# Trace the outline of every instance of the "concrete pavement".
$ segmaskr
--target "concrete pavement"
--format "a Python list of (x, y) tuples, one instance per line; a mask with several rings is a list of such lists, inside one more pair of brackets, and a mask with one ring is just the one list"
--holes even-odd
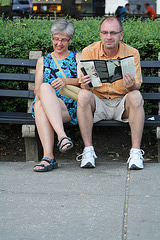
[(74, 160), (70, 161), (64, 159), (59, 162), (59, 168), (47, 173), (36, 173), (32, 171), (34, 162), (0, 162), (0, 186), (1, 190), (0, 209), (0, 240), (98, 240), (160, 240), (160, 163), (145, 163), (145, 168), (141, 171), (128, 171), (126, 163), (112, 162), (106, 162), (101, 159), (97, 159), (97, 164), (95, 169), (81, 169), (78, 162)]

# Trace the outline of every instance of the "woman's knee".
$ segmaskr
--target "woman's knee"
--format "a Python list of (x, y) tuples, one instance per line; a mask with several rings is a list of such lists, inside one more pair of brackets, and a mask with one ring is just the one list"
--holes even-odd
[(52, 90), (52, 86), (48, 83), (42, 83), (40, 86), (39, 91), (40, 95), (43, 94), (47, 94), (47, 92)]

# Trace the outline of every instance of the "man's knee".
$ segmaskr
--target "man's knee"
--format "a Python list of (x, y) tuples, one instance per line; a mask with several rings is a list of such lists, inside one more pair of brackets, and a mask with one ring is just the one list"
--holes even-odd
[(127, 96), (127, 99), (125, 99), (129, 102), (128, 103), (130, 106), (139, 107), (143, 105), (143, 99), (141, 94), (140, 91), (136, 90), (129, 92)]
[(94, 100), (94, 96), (92, 92), (88, 90), (82, 89), (79, 91), (78, 98), (78, 104), (82, 106), (85, 106), (89, 104), (93, 104)]

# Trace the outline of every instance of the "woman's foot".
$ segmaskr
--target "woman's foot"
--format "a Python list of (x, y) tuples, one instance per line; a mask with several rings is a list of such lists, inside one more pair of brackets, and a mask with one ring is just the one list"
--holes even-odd
[(51, 158), (53, 159), (45, 157), (43, 158), (42, 159), (40, 163), (35, 165), (33, 169), (35, 172), (44, 172), (51, 171), (56, 168), (58, 168), (58, 165), (55, 159), (56, 158)]
[(71, 149), (72, 147), (73, 149), (73, 142), (70, 140), (72, 139), (66, 136), (62, 136), (64, 137), (61, 137), (57, 145), (59, 147), (59, 151), (62, 152), (62, 153), (67, 151)]

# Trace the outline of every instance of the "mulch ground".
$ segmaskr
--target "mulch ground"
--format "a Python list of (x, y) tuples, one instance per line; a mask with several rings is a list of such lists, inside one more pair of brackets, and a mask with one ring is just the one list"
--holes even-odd
[[(94, 128), (93, 135), (93, 142), (97, 156), (103, 158), (107, 161), (119, 161), (126, 162), (128, 158), (131, 145), (130, 134), (129, 127), (99, 127)], [(25, 161), (25, 147), (24, 140), (21, 135), (21, 125), (0, 125), (0, 161)], [(145, 161), (153, 162), (157, 162), (158, 153), (157, 146), (157, 142), (156, 138), (155, 129), (151, 128), (145, 128), (144, 131), (141, 148), (145, 151)], [(64, 155), (66, 159), (74, 159), (78, 153), (82, 153), (83, 149), (83, 144), (78, 128), (76, 128), (71, 130), (69, 129), (66, 130), (67, 134), (73, 139), (74, 143), (74, 148)], [(56, 147), (54, 151), (57, 159), (60, 158), (62, 159), (64, 156), (60, 153)], [(54, 141), (57, 142), (57, 139)]]

